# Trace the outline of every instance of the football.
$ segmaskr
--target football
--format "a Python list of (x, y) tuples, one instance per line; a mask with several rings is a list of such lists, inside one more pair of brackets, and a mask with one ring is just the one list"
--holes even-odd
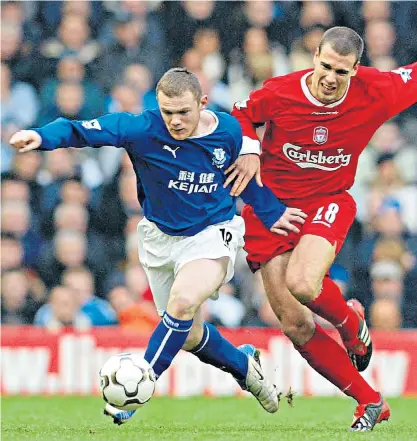
[(149, 363), (143, 358), (137, 354), (129, 353), (124, 353), (110, 357), (100, 370), (100, 387), (104, 400), (113, 406), (123, 410), (134, 410), (142, 406), (149, 401), (153, 394), (155, 389), (156, 378), (153, 370)]

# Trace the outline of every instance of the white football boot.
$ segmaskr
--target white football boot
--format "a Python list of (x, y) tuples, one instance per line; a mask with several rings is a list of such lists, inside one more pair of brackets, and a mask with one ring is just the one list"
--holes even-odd
[(263, 373), (260, 361), (260, 351), (252, 345), (245, 344), (238, 347), (238, 349), (248, 355), (248, 372), (245, 381), (237, 381), (242, 388), (242, 389), (251, 392), (265, 410), (270, 413), (274, 413), (278, 411), (279, 405), (278, 393), (274, 384), (270, 383)]
[(120, 425), (125, 423), (133, 416), (136, 411), (134, 410), (122, 410), (115, 407), (107, 403), (104, 410), (104, 415), (114, 418), (113, 419), (114, 424), (116, 424)]

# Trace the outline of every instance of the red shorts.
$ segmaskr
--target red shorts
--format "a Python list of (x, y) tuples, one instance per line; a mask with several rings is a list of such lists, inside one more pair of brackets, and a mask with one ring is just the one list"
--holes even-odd
[(309, 216), (300, 229), (300, 233), (289, 232), (288, 236), (277, 235), (268, 230), (254, 213), (252, 207), (246, 205), (241, 213), (246, 225), (245, 242), (245, 249), (248, 253), (247, 260), (253, 272), (260, 268), (260, 264), (268, 261), (275, 257), (295, 248), (303, 235), (310, 234), (322, 237), (329, 241), (332, 245), (336, 244), (336, 254), (340, 251), (350, 227), (356, 217), (356, 204), (349, 192), (335, 194), (313, 200), (297, 200), (283, 201), (287, 206), (301, 209)]

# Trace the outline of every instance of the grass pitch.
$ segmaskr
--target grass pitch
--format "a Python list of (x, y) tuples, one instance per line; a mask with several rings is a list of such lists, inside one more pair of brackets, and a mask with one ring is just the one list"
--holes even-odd
[(1, 437), (3, 441), (59, 441), (63, 440), (86, 441), (240, 441), (294, 441), (327, 440), (332, 441), (356, 439), (386, 441), (417, 441), (417, 399), (390, 399), (392, 414), (390, 422), (378, 425), (372, 433), (351, 433), (347, 430), (354, 411), (354, 401), (340, 398), (296, 398), (294, 408), (289, 408), (283, 399), (279, 412), (272, 415), (266, 413), (253, 398), (193, 398), (187, 399), (155, 398), (137, 413), (130, 422), (122, 426), (115, 426), (110, 419), (102, 415), (102, 399), (94, 397), (2, 397), (2, 420)]

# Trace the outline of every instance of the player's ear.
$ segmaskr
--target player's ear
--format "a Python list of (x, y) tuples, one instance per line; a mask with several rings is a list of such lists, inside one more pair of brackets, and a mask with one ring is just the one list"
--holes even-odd
[(208, 105), (208, 95), (203, 95), (200, 100), (200, 108), (203, 109)]
[(313, 59), (314, 65), (317, 61), (319, 56), (319, 48), (316, 48), (316, 50), (314, 54)]
[(353, 68), (353, 72), (351, 76), (356, 76), (356, 75), (358, 71), (359, 65), (360, 65), (359, 61), (358, 61)]

